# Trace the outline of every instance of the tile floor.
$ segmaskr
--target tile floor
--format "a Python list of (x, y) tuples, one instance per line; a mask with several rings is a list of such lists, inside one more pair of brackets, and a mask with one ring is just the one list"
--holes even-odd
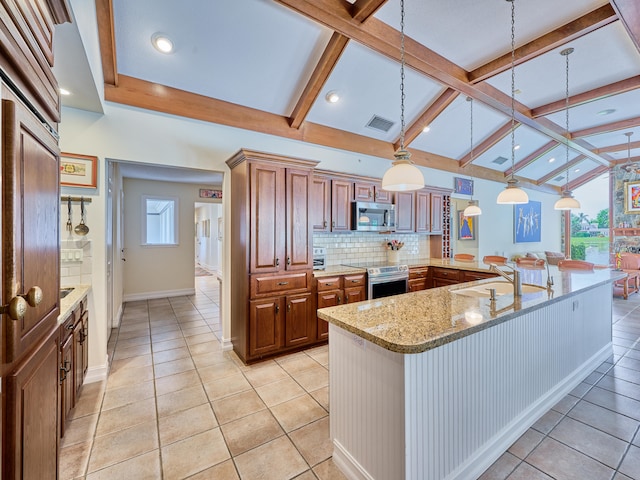
[[(232, 353), (220, 350), (219, 294), (215, 277), (196, 277), (196, 296), (126, 303), (121, 329), (114, 331), (108, 344), (112, 366), (108, 381), (85, 385), (61, 444), (60, 479), (233, 479), (344, 479), (331, 460), (328, 419), (328, 352), (325, 346), (247, 367)], [(614, 302), (614, 354), (533, 426), (482, 475), (481, 479), (591, 479), (640, 480), (640, 294)]]

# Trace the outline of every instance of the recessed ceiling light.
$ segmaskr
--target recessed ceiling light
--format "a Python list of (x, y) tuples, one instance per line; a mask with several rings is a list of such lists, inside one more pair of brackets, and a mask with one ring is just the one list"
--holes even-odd
[(59, 93), (62, 95), (67, 96), (71, 95), (71, 92), (68, 90), (64, 88), (60, 87), (59, 89)]
[(339, 94), (335, 91), (331, 91), (326, 94), (325, 98), (328, 103), (337, 103), (340, 99), (340, 98)]
[(615, 109), (604, 109), (606, 110), (602, 110), (596, 113), (599, 115), (609, 115), (615, 112), (617, 110)]
[(428, 125), (424, 127), (422, 131), (425, 133), (428, 133), (430, 130), (430, 125), (429, 127)]
[(513, 147), (514, 151), (516, 151), (520, 149), (520, 145), (518, 145), (520, 144), (516, 145)]
[(156, 33), (151, 37), (152, 44), (159, 52), (167, 54), (173, 51), (174, 47), (173, 43), (170, 38), (166, 35), (161, 33)]
[(573, 171), (576, 173), (578, 173), (580, 170), (580, 168), (577, 168)]
[(523, 92), (519, 89), (515, 89), (514, 92), (516, 95), (519, 94), (520, 94)]
[(556, 160), (555, 159), (554, 157), (550, 158), (549, 158), (548, 162), (551, 163), (552, 163)]

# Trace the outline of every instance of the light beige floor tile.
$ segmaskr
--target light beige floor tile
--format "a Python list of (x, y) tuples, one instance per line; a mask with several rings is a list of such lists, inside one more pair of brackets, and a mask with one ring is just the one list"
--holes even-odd
[(221, 429), (229, 449), (232, 456), (236, 456), (258, 446), (268, 442), (280, 436), (284, 435), (284, 432), (269, 410), (262, 410), (262, 411), (252, 414), (221, 426)]
[(61, 448), (59, 462), (59, 475), (58, 480), (68, 480), (83, 476), (86, 470), (92, 445), (92, 441), (89, 441), (81, 443), (75, 444), (67, 447)]
[(550, 410), (537, 420), (531, 427), (544, 434), (549, 433), (562, 418), (561, 414), (553, 410)]
[(173, 339), (165, 341), (159, 342), (153, 342), (153, 353), (166, 350), (174, 349), (186, 346), (186, 342), (185, 342), (184, 338), (176, 338), (178, 339)]
[(328, 370), (323, 367), (318, 366), (292, 374), (295, 380), (304, 388), (308, 391), (313, 391), (328, 386), (329, 378)]
[(207, 469), (192, 476), (188, 477), (188, 480), (239, 480), (233, 460), (228, 460), (215, 466)]
[(113, 360), (109, 373), (109, 375), (114, 373), (123, 369), (140, 367), (149, 366), (153, 364), (152, 358), (151, 354), (144, 354), (146, 355), (141, 355), (118, 360)]
[(151, 347), (148, 343), (144, 345), (139, 345), (128, 347), (120, 348), (117, 344), (114, 354), (114, 360), (118, 360), (131, 357), (150, 354), (151, 352)]
[(330, 411), (329, 404), (329, 387), (327, 386), (314, 391), (309, 392), (312, 397), (328, 412)]
[(261, 365), (244, 371), (245, 375), (254, 388), (255, 388), (289, 377), (287, 373), (278, 363), (273, 362), (266, 365)]
[(624, 458), (621, 465), (620, 464), (619, 470), (621, 473), (631, 477), (636, 478), (640, 477), (640, 448), (633, 445), (631, 445)]
[(199, 472), (224, 461), (231, 457), (224, 442), (222, 434), (219, 428), (215, 428), (178, 442), (173, 443), (162, 448), (162, 465), (164, 478), (171, 479), (180, 479)]
[(211, 402), (218, 421), (221, 425), (243, 417), (267, 408), (254, 390), (245, 392), (227, 397)]
[(300, 475), (295, 477), (295, 480), (317, 480), (317, 478), (315, 474), (314, 474), (312, 470), (308, 470)]
[(312, 358), (321, 365), (327, 367), (329, 363), (329, 357), (328, 348), (326, 351), (314, 353), (308, 353), (311, 358)]
[(151, 326), (151, 334), (157, 334), (175, 331), (179, 331), (181, 330), (177, 322), (170, 323), (162, 323), (164, 324), (152, 323)]
[(283, 436), (242, 454), (234, 458), (237, 468), (240, 473), (241, 478), (246, 479), (277, 480), (290, 479), (300, 474), (309, 468), (287, 436)]
[(195, 369), (195, 367), (190, 357), (188, 357), (157, 364), (155, 364), (154, 369), (156, 379), (166, 376), (174, 375), (176, 374)]
[(251, 385), (247, 381), (242, 373), (238, 373), (215, 380), (213, 382), (204, 384), (205, 390), (210, 401), (213, 401), (228, 396), (252, 389)]
[(101, 436), (139, 424), (156, 420), (155, 398), (149, 398), (101, 412), (96, 431), (96, 436)]
[(162, 446), (167, 445), (205, 431), (209, 430), (218, 426), (211, 406), (208, 402), (201, 405), (166, 416), (159, 418), (159, 427), (160, 441)]
[(544, 438), (544, 435), (536, 430), (530, 428), (515, 442), (511, 446), (508, 450), (508, 452), (521, 459), (525, 459)]
[(157, 404), (158, 416), (161, 417), (173, 414), (208, 402), (208, 399), (201, 384), (196, 386), (176, 391), (163, 395), (157, 397)]
[(615, 471), (583, 454), (574, 450), (567, 446), (551, 438), (547, 438), (527, 457), (527, 462), (542, 471), (554, 478), (572, 478), (584, 480), (599, 480), (612, 477)]
[(240, 369), (231, 361), (226, 361), (224, 362), (218, 363), (206, 366), (198, 369), (201, 378), (203, 383), (211, 383), (224, 377), (240, 373)]
[(124, 479), (147, 480), (156, 480), (161, 478), (161, 474), (159, 450), (153, 450), (153, 451), (137, 456), (101, 470), (95, 472), (87, 476), (85, 480), (107, 480)]
[[(189, 327), (185, 328), (184, 324), (182, 330), (184, 336), (187, 337), (208, 333), (212, 333), (210, 327), (203, 321), (198, 321), (196, 322), (189, 322)], [(193, 326), (194, 323), (199, 324), (197, 323), (201, 323), (204, 325)]]
[[(99, 413), (102, 404), (106, 382), (101, 382), (99, 383), (84, 385), (81, 390), (79, 398), (77, 399), (75, 407), (71, 410), (70, 415), (66, 418), (69, 420), (79, 418), (88, 415)], [(95, 385), (100, 387), (99, 389), (91, 388)]]
[(284, 378), (284, 379), (273, 382), (257, 388), (255, 389), (265, 403), (269, 407), (279, 404), (305, 394), (305, 392), (303, 388), (291, 378)]
[(150, 451), (157, 449), (159, 447), (156, 421), (142, 424), (104, 436), (95, 438), (89, 462), (88, 472), (91, 473), (96, 471)]
[(217, 341), (217, 337), (212, 333), (205, 333), (197, 335), (184, 338), (188, 346), (192, 346), (198, 344), (205, 343), (213, 341)]
[(479, 478), (479, 480), (502, 480), (507, 478), (515, 469), (521, 460), (508, 452), (506, 452), (497, 459)]
[(604, 408), (585, 401), (580, 401), (568, 414), (568, 416), (588, 425), (592, 426), (613, 436), (628, 442), (632, 440), (637, 429), (640, 423), (637, 421)]
[(513, 472), (508, 478), (508, 480), (553, 480), (552, 478), (528, 464), (526, 462), (522, 462)]
[(157, 333), (151, 335), (152, 343), (159, 343), (170, 340), (179, 339), (183, 337), (182, 333), (179, 329), (178, 331), (172, 331)]
[(276, 359), (276, 362), (286, 371), (291, 374), (305, 370), (311, 368), (317, 367), (320, 365), (316, 361), (307, 355), (303, 351), (295, 354), (289, 355)]
[(330, 458), (333, 452), (333, 444), (329, 435), (329, 417), (327, 416), (290, 433), (289, 436), (298, 450), (310, 466), (314, 466)]
[(270, 408), (274, 415), (286, 432), (290, 432), (321, 418), (328, 414), (310, 395), (306, 394)]
[(107, 410), (154, 397), (155, 395), (154, 381), (147, 381), (136, 384), (119, 388), (110, 389), (105, 392), (102, 408), (103, 412)]
[(117, 344), (118, 348), (126, 348), (139, 345), (145, 345), (151, 343), (150, 337), (147, 335), (131, 338), (127, 339), (118, 339)]
[(76, 444), (83, 443), (93, 440), (99, 416), (97, 413), (91, 415), (75, 418), (68, 422), (66, 425), (64, 436), (61, 440), (61, 447), (67, 447)]
[(152, 366), (143, 366), (145, 367), (126, 368), (110, 374), (107, 383), (107, 389), (118, 388), (129, 385), (131, 385), (146, 381), (152, 380), (154, 376)]
[(156, 379), (156, 395), (160, 396), (169, 393), (191, 387), (197, 386), (201, 384), (197, 371), (192, 370), (181, 373)]
[(212, 351), (206, 353), (194, 355), (192, 353), (192, 359), (196, 367), (200, 369), (204, 367), (216, 364), (228, 362), (228, 358), (223, 351)]
[(213, 352), (222, 352), (222, 348), (218, 341), (211, 341), (190, 345), (189, 349), (194, 356)]
[(153, 356), (153, 360), (156, 365), (160, 363), (168, 362), (180, 359), (187, 358), (191, 355), (187, 347), (180, 347), (180, 348), (155, 352), (154, 352)]

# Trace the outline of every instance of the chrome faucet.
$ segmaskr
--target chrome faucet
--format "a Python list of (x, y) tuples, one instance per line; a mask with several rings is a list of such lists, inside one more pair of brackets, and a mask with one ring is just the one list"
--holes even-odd
[(497, 265), (492, 263), (490, 266), (490, 272), (496, 273), (512, 283), (514, 291), (514, 297), (522, 297), (522, 286), (521, 279), (519, 271), (512, 267), (512, 272), (510, 273), (505, 272), (497, 267)]
[(550, 288), (554, 285), (553, 278), (550, 274), (549, 269), (549, 264), (550, 263), (546, 262), (547, 276), (547, 289), (550, 290), (552, 289)]

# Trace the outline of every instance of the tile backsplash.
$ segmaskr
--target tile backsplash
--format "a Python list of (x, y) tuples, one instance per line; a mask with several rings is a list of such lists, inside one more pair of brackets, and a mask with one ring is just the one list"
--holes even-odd
[(92, 248), (91, 241), (86, 239), (80, 239), (76, 240), (64, 240), (60, 242), (61, 253), (60, 272), (60, 281), (61, 287), (71, 286), (80, 284), (87, 285), (92, 285)]
[(407, 260), (413, 258), (422, 258), (430, 256), (429, 245), (429, 236), (416, 234), (383, 234), (363, 232), (354, 232), (350, 233), (313, 233), (313, 247), (326, 247), (326, 262), (327, 266), (368, 261), (374, 262), (387, 261), (387, 250), (385, 246), (387, 242), (395, 239), (404, 242), (404, 246), (399, 251), (399, 260)]

